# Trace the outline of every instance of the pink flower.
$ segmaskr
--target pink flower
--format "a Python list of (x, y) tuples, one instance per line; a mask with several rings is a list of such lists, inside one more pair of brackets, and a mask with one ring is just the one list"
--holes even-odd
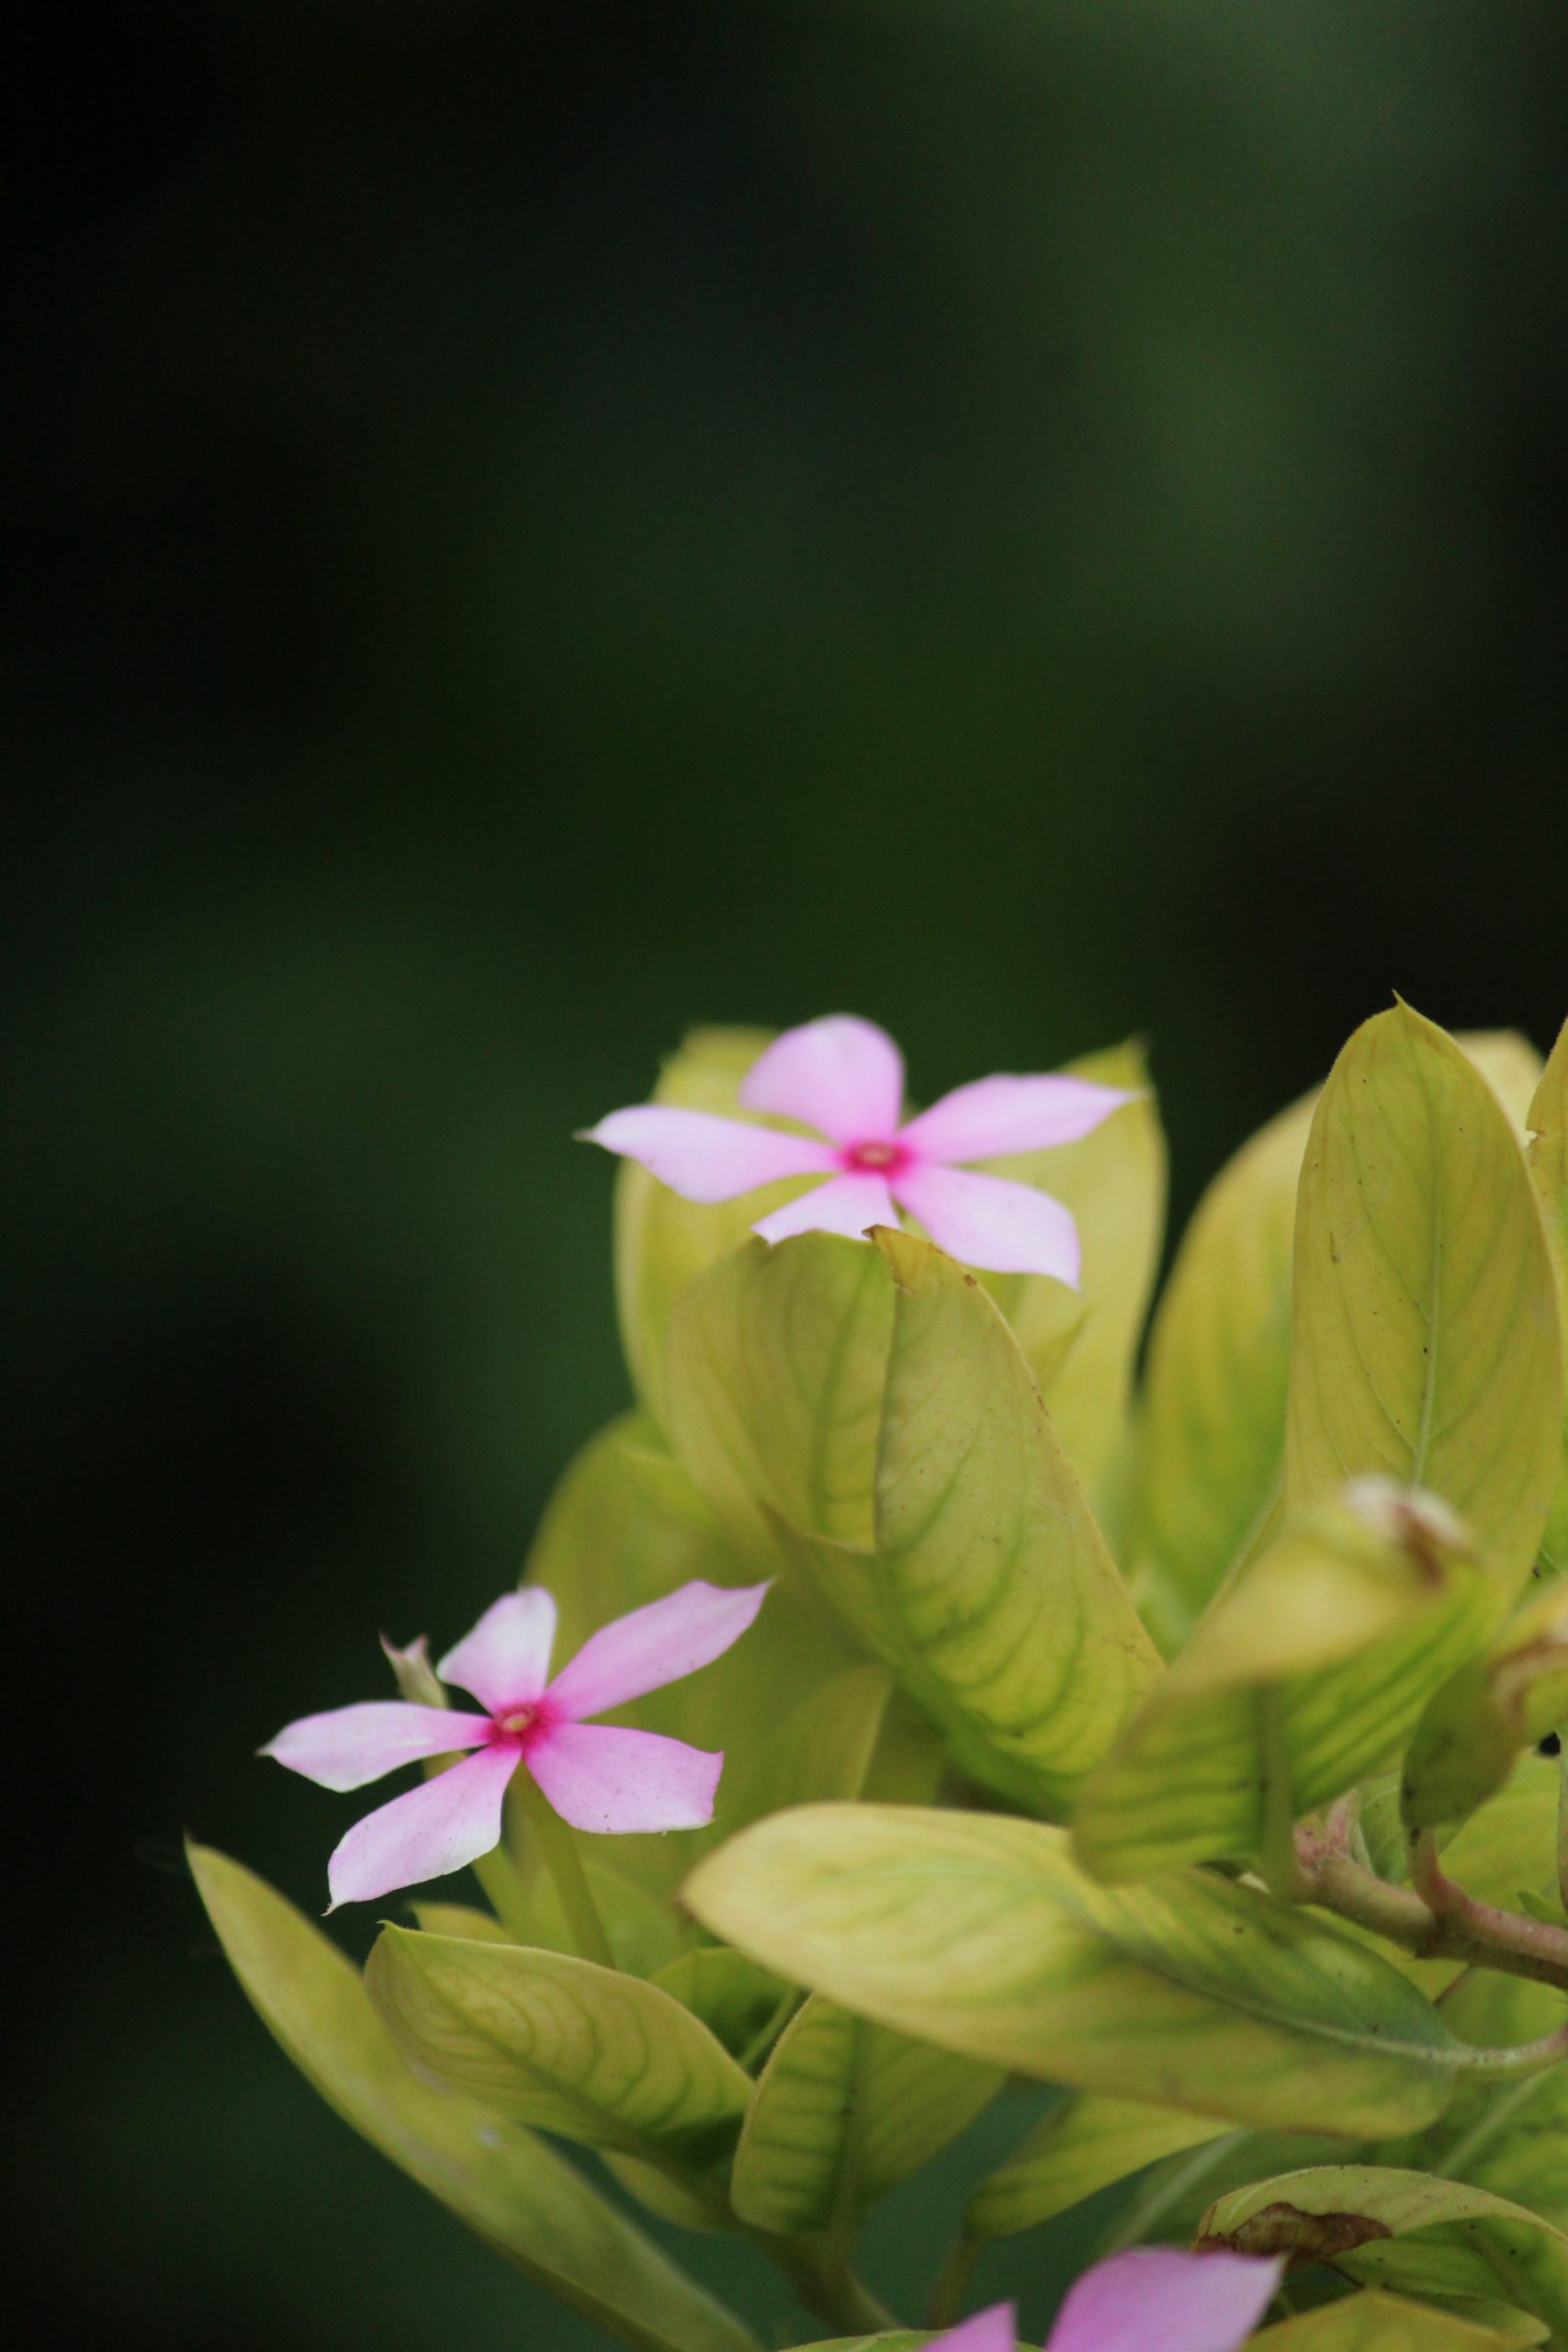
[(1058, 1146), (1081, 1138), (1132, 1096), (1128, 1091), (1066, 1076), (992, 1076), (958, 1088), (902, 1125), (904, 1071), (900, 1050), (884, 1030), (857, 1017), (835, 1014), (784, 1032), (753, 1063), (739, 1091), (744, 1108), (796, 1120), (818, 1130), (822, 1141), (696, 1111), (653, 1103), (612, 1113), (583, 1136), (639, 1162), (680, 1195), (706, 1204), (733, 1198), (781, 1178), (810, 1174), (829, 1180), (757, 1222), (753, 1229), (771, 1243), (810, 1229), (858, 1236), (875, 1224), (896, 1226), (901, 1204), (950, 1255), (987, 1271), (1043, 1273), (1077, 1287), (1080, 1255), (1075, 1221), (1065, 1205), (1030, 1186), (975, 1172), (956, 1163)]
[[(1236, 2352), (1261, 2317), (1278, 2287), (1282, 2262), (1220, 2251), (1197, 2255), (1164, 2247), (1138, 2247), (1100, 2263), (1075, 2282), (1058, 2313), (1043, 2352)], [(1016, 2352), (1015, 2307), (1000, 2303), (931, 2341), (931, 2352)]]
[(553, 1681), (547, 1679), (558, 1611), (551, 1595), (537, 1587), (504, 1595), (439, 1663), (439, 1675), (478, 1698), (487, 1712), (480, 1715), (403, 1702), (370, 1702), (310, 1716), (288, 1725), (262, 1752), (323, 1786), (340, 1792), (360, 1787), (405, 1764), (463, 1749), (478, 1751), (364, 1817), (343, 1838), (329, 1860), (333, 1904), (368, 1899), (458, 1870), (500, 1844), (505, 1786), (524, 1765), (557, 1813), (575, 1828), (600, 1833), (653, 1832), (708, 1823), (724, 1758), (646, 1731), (590, 1724), (586, 1720), (680, 1679), (723, 1655), (754, 1621), (768, 1586), (729, 1589), (694, 1581), (609, 1623), (593, 1634)]

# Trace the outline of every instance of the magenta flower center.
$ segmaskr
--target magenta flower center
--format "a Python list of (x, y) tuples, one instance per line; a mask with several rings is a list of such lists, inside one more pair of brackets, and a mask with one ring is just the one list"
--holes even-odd
[(495, 1732), (503, 1742), (517, 1741), (526, 1747), (530, 1736), (543, 1729), (546, 1712), (543, 1701), (534, 1701), (508, 1708), (493, 1719)]
[(849, 1172), (870, 1173), (890, 1178), (908, 1166), (910, 1156), (907, 1148), (897, 1140), (876, 1140), (873, 1139), (845, 1147), (840, 1155), (840, 1163)]

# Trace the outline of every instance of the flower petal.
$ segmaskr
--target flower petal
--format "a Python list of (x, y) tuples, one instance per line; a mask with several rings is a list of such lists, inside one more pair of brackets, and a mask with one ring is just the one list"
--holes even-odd
[(611, 1113), (581, 1136), (620, 1155), (636, 1159), (664, 1184), (689, 1200), (703, 1203), (725, 1202), (780, 1178), (829, 1171), (835, 1163), (830, 1150), (818, 1141), (697, 1111), (651, 1103)]
[(1046, 2344), (1045, 2352), (1146, 2352), (1156, 2341), (1162, 2352), (1236, 2352), (1276, 2293), (1282, 2263), (1219, 2250), (1199, 2254), (1161, 2247), (1137, 2247), (1104, 2261), (1080, 2278), (1069, 2291)]
[(364, 1702), (309, 1716), (288, 1725), (261, 1752), (321, 1786), (340, 1792), (355, 1790), (410, 1762), (477, 1746), (491, 1732), (489, 1718), (399, 1701)]
[(329, 1861), (329, 1885), (333, 1904), (367, 1900), (457, 1871), (492, 1849), (501, 1840), (504, 1790), (520, 1759), (516, 1746), (495, 1744), (381, 1806), (355, 1825), (336, 1848)]
[(930, 2352), (1015, 2352), (1017, 2322), (1015, 2307), (1011, 2302), (996, 2305), (972, 2316), (954, 2328), (931, 2340)]
[(880, 1175), (858, 1174), (840, 1176), (805, 1193), (756, 1222), (751, 1229), (772, 1244), (806, 1231), (821, 1230), (860, 1238), (870, 1226), (879, 1224), (897, 1227), (897, 1216), (887, 1183)]
[(556, 1604), (551, 1595), (538, 1587), (505, 1594), (488, 1610), (472, 1630), (442, 1657), (435, 1669), (441, 1679), (471, 1692), (494, 1715), (539, 1697), (546, 1686), (557, 1619)]
[(1079, 1248), (1075, 1220), (1064, 1204), (1030, 1186), (971, 1171), (927, 1164), (900, 1174), (895, 1182), (897, 1198), (920, 1222), (939, 1247), (964, 1262), (989, 1272), (1044, 1273), (1076, 1289), (1079, 1272)]
[(730, 1589), (695, 1579), (673, 1592), (611, 1622), (592, 1635), (549, 1686), (550, 1712), (571, 1721), (595, 1715), (678, 1679), (708, 1664), (727, 1651), (754, 1622), (769, 1584)]
[(1072, 1143), (1089, 1133), (1117, 1108), (1136, 1098), (1135, 1092), (1067, 1076), (997, 1076), (976, 1080), (952, 1091), (910, 1122), (899, 1138), (922, 1157), (946, 1162), (967, 1161)]
[(535, 1740), (527, 1752), (527, 1768), (552, 1806), (572, 1827), (599, 1834), (653, 1832), (705, 1826), (710, 1820), (724, 1755), (700, 1751), (678, 1740), (643, 1731), (598, 1724), (560, 1723)]
[(904, 1066), (898, 1047), (881, 1027), (853, 1015), (833, 1015), (784, 1032), (754, 1062), (740, 1085), (739, 1101), (748, 1108), (796, 1118), (841, 1144), (893, 1138), (903, 1107)]

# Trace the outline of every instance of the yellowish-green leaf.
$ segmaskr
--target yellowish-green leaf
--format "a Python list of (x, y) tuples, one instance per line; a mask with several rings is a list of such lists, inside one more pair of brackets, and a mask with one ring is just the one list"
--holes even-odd
[[(1557, 1280), (1561, 1324), (1568, 1332), (1568, 1025), (1563, 1024), (1529, 1110), (1530, 1170), (1544, 1215)], [(1563, 1453), (1547, 1530), (1542, 1541), (1543, 1556), (1559, 1571), (1568, 1568), (1568, 1419), (1564, 1418)]]
[(1424, 1829), (1465, 1817), (1506, 1783), (1517, 1754), (1568, 1720), (1568, 1590), (1555, 1585), (1518, 1613), (1496, 1636), (1485, 1657), (1471, 1661), (1431, 1697), (1413, 1736), (1403, 1771), (1402, 1809), (1408, 1827)]
[(1517, 1136), (1493, 1091), (1450, 1037), (1402, 1004), (1362, 1025), (1341, 1053), (1316, 1108), (1300, 1187), (1295, 1249), (1294, 1333), (1287, 1410), (1286, 1496), (1295, 1509), (1324, 1498), (1348, 1478), (1372, 1472), (1441, 1494), (1471, 1526), (1483, 1570), (1506, 1600), (1515, 1597), (1536, 1558), (1561, 1459), (1563, 1383), (1555, 1280), (1540, 1217)]
[(1568, 2238), (1524, 2208), (1461, 2183), (1416, 2171), (1347, 2165), (1314, 2168), (1258, 2182), (1217, 2200), (1207, 2214), (1198, 2241), (1258, 2254), (1284, 2253), (1298, 2261), (1326, 2260), (1356, 2280), (1440, 2302), (1498, 2299), (1537, 2315), (1557, 2335), (1568, 2330)]
[[(603, 1623), (697, 1578), (726, 1586), (758, 1581), (773, 1565), (721, 1531), (683, 1470), (646, 1420), (628, 1416), (598, 1433), (569, 1466), (547, 1509), (525, 1573), (554, 1594), (560, 1611), (555, 1658), (558, 1667)], [(716, 1662), (627, 1706), (606, 1719), (658, 1732), (727, 1756), (713, 1828), (659, 1837), (604, 1838), (593, 1840), (595, 1868), (664, 1897), (703, 1848), (730, 1833), (770, 1799), (780, 1728), (809, 1695), (857, 1660), (834, 1627), (812, 1621), (793, 1593), (780, 1584), (769, 1595), (757, 1627)], [(681, 1923), (667, 1919), (662, 1951), (643, 1911), (624, 1922), (612, 1883), (605, 1888), (612, 1943), (622, 1964), (657, 1967), (679, 1946)], [(541, 1886), (535, 1891), (547, 1914), (555, 1898)]]
[(1282, 2322), (1250, 2339), (1264, 2352), (1515, 2352), (1540, 2340), (1543, 2332), (1538, 2322), (1522, 2328), (1477, 2325), (1468, 2318), (1371, 2289)]
[(1055, 1812), (1103, 1752), (1158, 1664), (1007, 1327), (976, 1280), (928, 1243), (882, 1228), (875, 1247), (818, 1233), (737, 1252), (688, 1289), (671, 1329), (671, 1425), (683, 1457), (716, 1512), (751, 1527), (770, 1523), (795, 1577), (892, 1668), (905, 1691), (942, 1730), (967, 1771), (1035, 1809)]
[(503, 2113), (585, 2144), (615, 2149), (652, 2161), (670, 2156), (704, 2162), (732, 2134), (750, 2098), (750, 2081), (712, 2033), (682, 2004), (650, 1984), (562, 1953), (446, 1939), (388, 1926), (378, 1940), (367, 1967), (367, 1987), (378, 2012), (407, 2055), (446, 2083)]
[(1210, 2143), (1230, 2132), (1227, 2122), (1140, 2101), (1079, 2093), (1062, 2100), (1035, 2128), (1007, 2162), (977, 2184), (964, 2208), (963, 2233), (971, 2241), (982, 2242), (1016, 2234), (1051, 2219), (1102, 2188), (1170, 2155)]
[(1063, 1834), (1039, 1823), (905, 1807), (828, 1806), (773, 1815), (702, 1862), (683, 1892), (708, 1928), (779, 1971), (874, 2020), (994, 2065), (1122, 2098), (1143, 2098), (1237, 2121), (1353, 2136), (1422, 2127), (1446, 2104), (1455, 2049), (1433, 2007), (1388, 1962), (1325, 1922), (1209, 1872), (1175, 1873), (1153, 1886), (1111, 1892), (1075, 1867)]
[[(1134, 1506), (1134, 1589), (1164, 1647), (1177, 1649), (1196, 1615), (1265, 1527), (1280, 1491), (1292, 1314), (1292, 1270), (1298, 1180), (1316, 1097), (1309, 1097), (1280, 1114), (1240, 1150), (1210, 1187), (1187, 1230), (1152, 1330)], [(1541, 1066), (1532, 1047), (1516, 1032), (1466, 1034), (1456, 1042), (1487, 1081), (1519, 1134)]]
[(1440, 1506), (1370, 1481), (1292, 1521), (1215, 1600), (1181, 1653), (1080, 1792), (1074, 1826), (1077, 1852), (1106, 1881), (1132, 1880), (1194, 1860), (1271, 1859), (1295, 1820), (1353, 1785), (1409, 1732), (1427, 1697), (1483, 1639), (1499, 1605), (1495, 1592), (1466, 1561), (1463, 1533)]
[(623, 2341), (648, 2352), (758, 2352), (754, 2338), (533, 2133), (508, 2123), (467, 2098), (434, 2088), (413, 2075), (371, 2006), (359, 1974), (316, 1928), (254, 1875), (211, 1849), (191, 1847), (189, 1860), (208, 1913), (240, 1982), (272, 2034), (321, 2094), (347, 2121), (536, 2282)]
[(782, 2035), (758, 2083), (735, 2155), (730, 2193), (739, 2217), (752, 2227), (787, 2236), (852, 2229), (871, 2205), (923, 2165), (969, 2124), (1002, 2086), (1003, 2071), (868, 2022), (819, 1996), (812, 1996)]
[(987, 1284), (1005, 1315), (1044, 1397), (1065, 1453), (1102, 1521), (1121, 1483), (1133, 1369), (1158, 1259), (1165, 1213), (1167, 1155), (1144, 1052), (1135, 1042), (1081, 1057), (1066, 1066), (1070, 1075), (1133, 1091), (1135, 1097), (1076, 1144), (987, 1163), (993, 1173), (1046, 1191), (1072, 1210), (1082, 1250), (1078, 1291), (1040, 1276), (987, 1276)]

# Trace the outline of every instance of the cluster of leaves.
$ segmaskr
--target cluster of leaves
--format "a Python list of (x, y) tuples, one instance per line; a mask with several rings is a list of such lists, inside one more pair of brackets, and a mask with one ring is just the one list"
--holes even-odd
[[(622, 1719), (728, 1752), (716, 1824), (662, 1838), (590, 1840), (586, 1868), (617, 1966), (581, 1960), (525, 1834), (504, 1916), (445, 1903), (383, 1930), (363, 1978), (293, 1909), (229, 1860), (197, 1850), (197, 1881), (242, 1982), (291, 2056), (348, 2119), (532, 2276), (624, 2341), (657, 2352), (742, 2352), (750, 2335), (538, 2133), (595, 2150), (626, 2193), (668, 2222), (748, 2233), (832, 2325), (903, 2345), (849, 2267), (865, 2214), (1020, 2075), (1065, 2092), (1009, 2162), (969, 2190), (935, 2301), (951, 2317), (976, 2254), (1138, 2174), (1121, 2240), (1182, 2238), (1292, 2256), (1308, 2308), (1266, 2332), (1278, 2352), (1568, 2345), (1568, 2069), (1547, 2064), (1568, 2013), (1560, 1766), (1535, 1749), (1568, 1708), (1568, 1523), (1562, 1331), (1568, 1284), (1568, 1031), (1546, 1067), (1514, 1035), (1452, 1039), (1402, 1005), (1356, 1033), (1317, 1098), (1281, 1114), (1216, 1180), (1186, 1236), (1134, 1376), (1162, 1226), (1164, 1153), (1146, 1091), (1078, 1143), (998, 1172), (1047, 1183), (1079, 1222), (1082, 1293), (1032, 1276), (978, 1278), (908, 1232), (758, 1242), (748, 1228), (773, 1197), (696, 1206), (626, 1164), (615, 1203), (618, 1304), (637, 1404), (569, 1468), (525, 1570), (560, 1601), (563, 1644), (688, 1580), (779, 1580), (756, 1630), (714, 1668), (625, 1709)], [(760, 1035), (701, 1032), (664, 1074), (660, 1100), (728, 1113)], [(1095, 1079), (1142, 1085), (1130, 1048), (1077, 1065)]]

